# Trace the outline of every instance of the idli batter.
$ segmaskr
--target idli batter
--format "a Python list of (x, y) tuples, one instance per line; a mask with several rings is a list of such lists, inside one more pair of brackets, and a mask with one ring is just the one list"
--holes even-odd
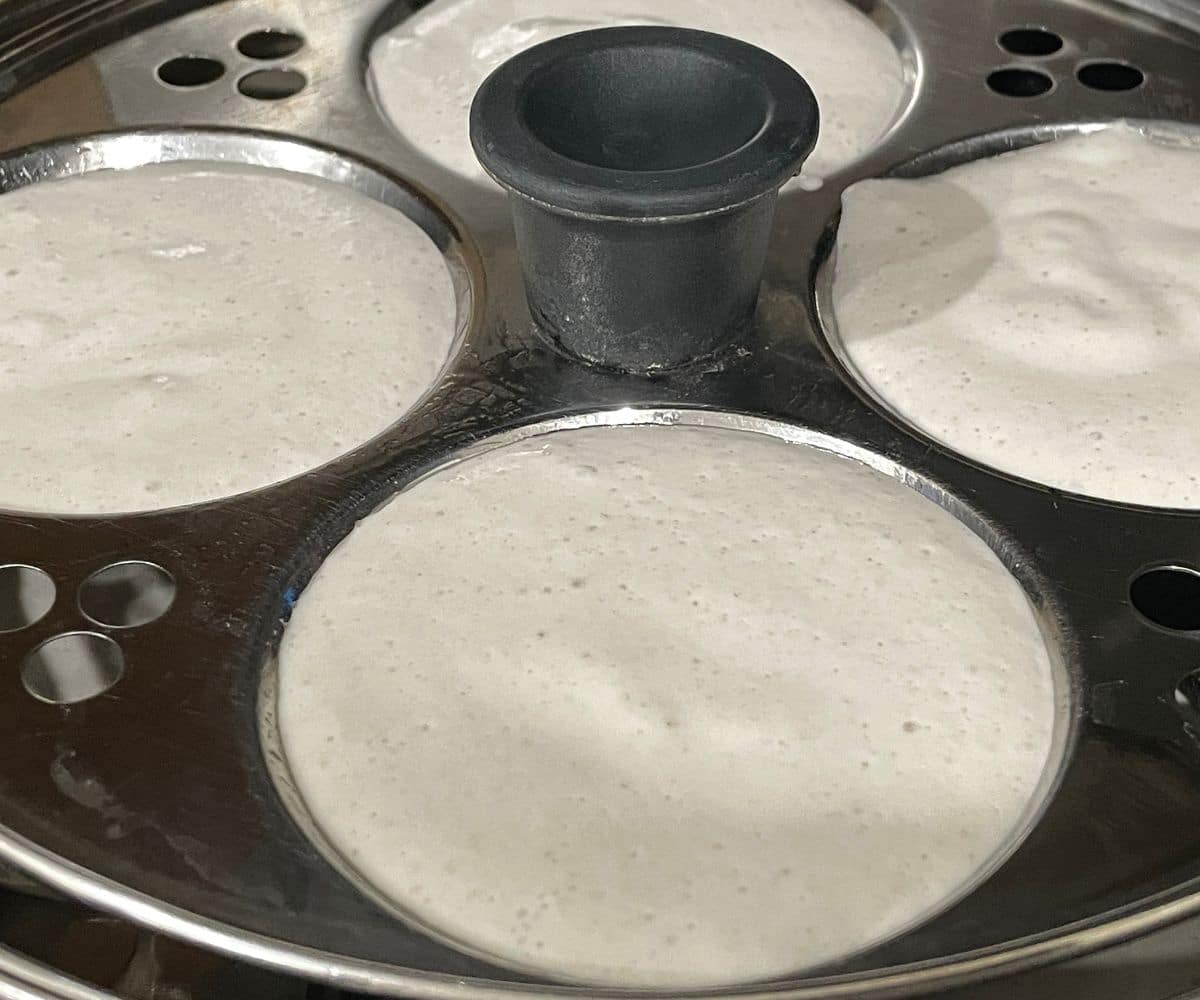
[(896, 47), (880, 28), (845, 0), (760, 0), (751, 11), (727, 0), (435, 0), (375, 42), (370, 55), (370, 80), (378, 101), (398, 132), (427, 156), (464, 177), (484, 179), (469, 142), (468, 111), (475, 92), (492, 70), (517, 53), (547, 40), (583, 30), (629, 24), (680, 26), (728, 35), (767, 49), (805, 76), (818, 100), (822, 116), (819, 143), (805, 166), (806, 174), (824, 176), (863, 154), (893, 122), (908, 88)]
[(455, 293), (443, 258), (430, 239), (404, 215), (338, 184), (276, 170), (234, 166), (181, 164), (102, 172), (23, 187), (0, 197), (0, 449), (0, 507), (59, 513), (104, 514), (182, 505), (258, 488), (323, 464), (375, 435), (401, 416), (429, 387), (448, 355), (455, 333)]
[(1200, 508), (1200, 273), (1194, 264), (1200, 249), (1200, 146), (1179, 134), (1145, 133), (1120, 125), (961, 165), (938, 175), (916, 180), (871, 180), (854, 186), (846, 194), (838, 240), (833, 305), (838, 333), (851, 367), (892, 409), (926, 434), (976, 461), (1035, 482), (1103, 499), (1158, 506)]
[(1048, 653), (1025, 594), (985, 543), (955, 518), (898, 481), (851, 461), (754, 433), (691, 426), (569, 430), (505, 446), (443, 469), (362, 522), (326, 561), (300, 599), (279, 649), (278, 721), (285, 754), (300, 793), (323, 835), (361, 876), (416, 922), (469, 949), (550, 977), (616, 986), (699, 987), (779, 976), (858, 950), (913, 924), (962, 890), (1012, 839), (1031, 809), (1051, 751), (1056, 696)]

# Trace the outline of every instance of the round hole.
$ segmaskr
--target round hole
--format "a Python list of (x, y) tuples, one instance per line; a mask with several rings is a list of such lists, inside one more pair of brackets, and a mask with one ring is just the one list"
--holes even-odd
[(1194, 720), (1200, 720), (1200, 670), (1194, 670), (1180, 680), (1175, 691), (1175, 701), (1178, 708), (1187, 716)]
[(1081, 66), (1077, 72), (1078, 79), (1084, 86), (1097, 90), (1115, 92), (1133, 90), (1140, 86), (1145, 80), (1144, 72), (1134, 66), (1117, 62), (1097, 62)]
[(120, 679), (124, 671), (124, 657), (118, 645), (106, 636), (90, 632), (74, 632), (58, 635), (43, 643), (26, 656), (21, 668), (21, 679), (28, 693), (39, 700), (52, 704), (73, 704), (91, 699), (111, 689)]
[(266, 69), (252, 72), (242, 77), (238, 82), (238, 90), (245, 96), (261, 100), (280, 100), (294, 95), (304, 88), (307, 82), (304, 75), (295, 70), (281, 69)]
[(1029, 27), (1009, 30), (1000, 35), (998, 40), (1001, 47), (1012, 54), (1033, 57), (1041, 57), (1050, 55), (1062, 49), (1064, 43), (1062, 37), (1046, 29)]
[(163, 568), (153, 563), (141, 561), (128, 561), (109, 565), (90, 575), (80, 587), (78, 598), (81, 611), (91, 620), (103, 625), (115, 628), (130, 628), (147, 624), (160, 618), (170, 607), (175, 597), (176, 587), (173, 577)]
[(1036, 70), (1014, 67), (994, 71), (987, 78), (987, 84), (992, 91), (1008, 97), (1021, 98), (1035, 97), (1046, 93), (1053, 88), (1053, 79), (1047, 74)]
[(168, 60), (159, 66), (157, 72), (158, 78), (164, 83), (174, 87), (185, 88), (198, 87), (213, 83), (225, 73), (225, 66), (219, 61), (213, 58), (197, 56), (181, 56)]
[(758, 134), (772, 113), (772, 102), (762, 82), (742, 69), (687, 46), (646, 44), (597, 49), (565, 58), (534, 77), (525, 95), (523, 111), (526, 123), (537, 138), (554, 152), (580, 163), (614, 170), (633, 171), (663, 171), (699, 166), (736, 151)]
[(33, 625), (47, 614), (53, 605), (56, 597), (56, 588), (52, 579), (42, 570), (26, 565), (10, 564), (0, 566), (0, 633), (16, 631)]
[(1165, 628), (1177, 631), (1200, 631), (1200, 573), (1191, 569), (1171, 566), (1149, 570), (1136, 577), (1130, 587), (1130, 599), (1135, 609), (1150, 622)]
[(293, 32), (281, 29), (267, 29), (249, 33), (237, 41), (237, 50), (246, 57), (261, 60), (281, 59), (292, 55), (301, 49), (305, 43), (303, 37)]

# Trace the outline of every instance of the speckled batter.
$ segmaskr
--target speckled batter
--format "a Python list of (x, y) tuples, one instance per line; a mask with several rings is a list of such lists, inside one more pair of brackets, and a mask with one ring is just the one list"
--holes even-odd
[(476, 90), (491, 71), (519, 51), (553, 38), (582, 30), (625, 24), (675, 25), (725, 34), (764, 48), (793, 66), (806, 78), (818, 100), (822, 116), (819, 144), (805, 166), (806, 175), (824, 176), (863, 154), (893, 121), (908, 90), (898, 52), (884, 32), (845, 0), (759, 0), (749, 17), (745, 8), (728, 0), (436, 0), (375, 42), (370, 55), (370, 83), (383, 109), (399, 132), (426, 155), (462, 176), (484, 179), (469, 142), (468, 111)]
[(322, 464), (375, 435), (400, 416), (428, 388), (447, 358), (455, 333), (455, 296), (445, 262), (429, 238), (403, 215), (339, 185), (275, 170), (214, 165), (166, 165), (96, 173), (28, 187), (0, 196), (0, 339), (0, 507), (59, 513), (107, 513), (167, 507), (219, 497), (269, 484)]
[(594, 983), (681, 988), (778, 976), (848, 953), (893, 934), (948, 901), (1010, 840), (1030, 806), (1051, 751), (1055, 696), (1047, 651), (1024, 592), (975, 533), (914, 491), (865, 466), (762, 435), (715, 429), (643, 427), (566, 431), (514, 444), (445, 468), (364, 521), (329, 557), (299, 601), (279, 650), (279, 730), (298, 788), (324, 835), (370, 883), (418, 921), (467, 947), (545, 975)]
[(925, 180), (869, 180), (848, 190), (839, 234), (833, 302), (840, 339), (855, 370), (892, 408), (930, 436), (984, 464), (1044, 484), (1104, 499), (1160, 506), (1199, 507), (1200, 498), (1200, 272), (1195, 265), (1200, 248), (1200, 146), (1180, 135), (1148, 137), (1126, 125), (966, 164)]

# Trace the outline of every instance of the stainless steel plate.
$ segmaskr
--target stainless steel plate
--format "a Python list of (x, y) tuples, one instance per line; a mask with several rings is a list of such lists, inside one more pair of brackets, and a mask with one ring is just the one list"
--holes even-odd
[[(259, 732), (263, 674), (291, 605), (325, 553), (363, 516), (404, 485), (488, 436), (547, 421), (667, 419), (712, 410), (781, 422), (887, 465), (988, 537), (1040, 609), (1074, 685), (1067, 760), (1058, 790), (1028, 837), (988, 881), (942, 916), (882, 947), (804, 979), (725, 992), (738, 995), (808, 997), (898, 995), (1059, 959), (1133, 936), (1200, 910), (1200, 745), (1174, 691), (1197, 663), (1195, 637), (1152, 627), (1129, 606), (1128, 580), (1146, 565), (1200, 563), (1200, 514), (1127, 508), (1058, 494), (994, 475), (907, 433), (842, 378), (815, 324), (814, 275), (844, 186), (973, 135), (1121, 117), (1199, 121), (1200, 55), (1189, 32), (1152, 16), (1095, 0), (1006, 0), (964, 8), (961, 0), (863, 0), (901, 48), (911, 75), (911, 100), (874, 152), (812, 192), (791, 192), (783, 201), (756, 329), (742, 350), (711, 365), (650, 380), (585, 369), (549, 350), (532, 327), (520, 288), (505, 200), (497, 190), (444, 174), (383, 123), (364, 85), (364, 55), (374, 33), (410, 10), (342, 0), (243, 0), (186, 15), (97, 52), (0, 102), (0, 132), (8, 149), (43, 143), (43, 149), (0, 156), (0, 176), (15, 184), (98, 165), (121, 166), (174, 156), (254, 158), (372, 186), (436, 235), (460, 276), (463, 343), (437, 385), (404, 421), (326, 468), (265, 490), (194, 507), (118, 518), (50, 518), (27, 513), (0, 514), (2, 561), (44, 569), (57, 584), (59, 601), (36, 625), (0, 637), (0, 855), (35, 877), (104, 910), (245, 960), (371, 992), (431, 997), (597, 994), (527, 980), (444, 946), (390, 917), (339, 875), (291, 819), (270, 777)], [(125, 672), (105, 694), (69, 706), (37, 701), (21, 685), (21, 663), (40, 641), (81, 629), (111, 636), (122, 652)], [(162, 618), (136, 628), (102, 629), (87, 620), (73, 598), (86, 577), (110, 563), (157, 563), (176, 581), (176, 597)], [(1088, 89), (1074, 78), (1077, 65), (1103, 58), (1134, 63), (1147, 74), (1143, 87), (1121, 93)], [(179, 55), (203, 55), (223, 64), (223, 73), (208, 84), (183, 88), (158, 83), (156, 68)], [(238, 52), (237, 40), (263, 27), (295, 30), (307, 43), (295, 54), (263, 62)], [(1009, 27), (1051, 28), (1066, 41), (1052, 56), (1023, 58), (1004, 52), (995, 39)], [(238, 83), (265, 66), (301, 75), (302, 89), (282, 101), (248, 98)], [(988, 73), (1009, 66), (1050, 75), (1052, 86), (1039, 97), (1016, 98), (988, 90)], [(77, 140), (62, 137), (115, 129), (123, 136)], [(139, 152), (124, 165), (109, 156), (128, 148)]]

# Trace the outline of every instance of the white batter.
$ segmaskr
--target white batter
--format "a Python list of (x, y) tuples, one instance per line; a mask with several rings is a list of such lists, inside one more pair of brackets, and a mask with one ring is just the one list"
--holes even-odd
[(436, 0), (377, 41), (370, 53), (370, 83), (384, 111), (399, 132), (426, 155), (462, 176), (484, 179), (469, 142), (468, 111), (475, 92), (492, 70), (520, 51), (553, 38), (583, 30), (625, 24), (667, 24), (705, 30), (735, 37), (770, 51), (797, 69), (808, 81), (818, 100), (822, 117), (818, 145), (805, 166), (806, 175), (824, 176), (863, 154), (891, 124), (908, 89), (897, 49), (880, 28), (845, 0), (759, 0), (750, 12), (731, 0)]
[(300, 599), (279, 651), (279, 722), (286, 756), (303, 797), (324, 834), (365, 878), (421, 924), (505, 963), (565, 979), (630, 986), (709, 986), (781, 975), (854, 951), (914, 923), (964, 887), (1021, 824), (1048, 761), (1055, 712), (1051, 665), (1025, 594), (986, 545), (961, 523), (914, 491), (861, 465), (766, 436), (716, 429), (646, 427), (578, 430), (527, 440), (444, 469), (363, 522), (331, 555)]
[(441, 254), (424, 233), (403, 215), (339, 185), (278, 171), (244, 167), (177, 165), (102, 172), (34, 185), (0, 196), (0, 455), (0, 507), (59, 513), (111, 513), (186, 504), (260, 487), (320, 465), (372, 437), (395, 420), (427, 389), (446, 359), (455, 334), (455, 294)]
[(930, 436), (984, 464), (1044, 484), (1105, 499), (1160, 506), (1200, 507), (1200, 230), (1200, 147), (1177, 136), (1148, 137), (1125, 125), (975, 162), (921, 180), (872, 180), (849, 189), (839, 233), (833, 301), (838, 330), (852, 367), (894, 410)]

